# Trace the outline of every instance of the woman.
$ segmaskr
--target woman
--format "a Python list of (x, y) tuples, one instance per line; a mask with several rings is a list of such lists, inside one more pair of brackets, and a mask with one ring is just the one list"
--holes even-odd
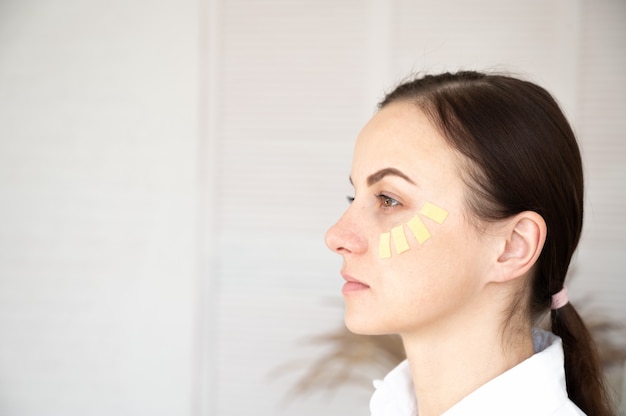
[[(363, 129), (356, 142), (350, 180), (356, 190), (348, 210), (326, 235), (327, 246), (343, 257), (345, 323), (352, 332), (371, 335), (395, 333), (400, 335), (408, 358), (376, 385), (370, 404), (372, 415), (398, 416), (465, 415), (612, 415), (593, 341), (573, 306), (568, 302), (564, 282), (571, 257), (580, 238), (583, 210), (583, 178), (581, 160), (574, 134), (554, 99), (542, 87), (510, 77), (469, 72), (452, 74), (429, 75), (405, 83), (386, 96), (378, 112)], [(533, 325), (551, 309), (552, 332), (541, 331)]]

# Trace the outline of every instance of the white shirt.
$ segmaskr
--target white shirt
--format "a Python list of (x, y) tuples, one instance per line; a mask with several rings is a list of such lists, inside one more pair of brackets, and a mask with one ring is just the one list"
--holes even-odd
[[(471, 415), (492, 416), (531, 416), (584, 416), (584, 414), (567, 396), (565, 380), (563, 351), (561, 339), (552, 333), (534, 328), (533, 335), (535, 354), (526, 360), (480, 387), (442, 414), (442, 416), (466, 416)], [(370, 402), (371, 416), (417, 416), (417, 402), (408, 361), (404, 360), (382, 380), (374, 380), (375, 390)]]

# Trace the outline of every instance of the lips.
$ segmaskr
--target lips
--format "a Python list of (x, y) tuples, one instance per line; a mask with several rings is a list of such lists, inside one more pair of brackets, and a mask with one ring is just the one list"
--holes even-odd
[(342, 293), (345, 295), (353, 293), (357, 293), (366, 290), (370, 289), (370, 286), (347, 274), (343, 273), (341, 274), (346, 281), (342, 289)]

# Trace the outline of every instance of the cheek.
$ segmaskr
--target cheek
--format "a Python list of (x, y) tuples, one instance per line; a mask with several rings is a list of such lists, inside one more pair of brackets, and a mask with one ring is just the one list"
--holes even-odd
[(387, 302), (397, 301), (399, 305), (403, 304), (422, 303), (434, 295), (442, 288), (441, 281), (440, 253), (437, 253), (433, 244), (428, 244), (415, 247), (401, 254), (394, 254), (390, 259), (379, 259), (380, 279), (379, 283)]
[(409, 332), (441, 321), (458, 314), (472, 298), (476, 292), (476, 280), (471, 278), (471, 274), (463, 271), (464, 262), (457, 259), (451, 251), (433, 247), (422, 247), (422, 250), (415, 250), (402, 258), (398, 257), (393, 263), (388, 264), (383, 272), (379, 288), (377, 304), (384, 305), (386, 330), (395, 333)]
[(387, 295), (405, 299), (410, 303), (429, 304), (435, 299), (451, 299), (466, 292), (473, 292), (472, 286), (477, 283), (475, 269), (476, 264), (473, 244), (466, 240), (463, 234), (456, 231), (457, 227), (452, 225), (432, 233), (432, 237), (422, 245), (409, 240), (410, 249), (400, 254), (393, 253), (392, 257), (387, 259), (379, 259), (379, 265), (381, 272), (381, 284)]

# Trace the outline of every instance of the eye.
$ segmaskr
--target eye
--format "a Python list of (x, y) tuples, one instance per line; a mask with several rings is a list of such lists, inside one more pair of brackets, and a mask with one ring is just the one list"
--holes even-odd
[(378, 198), (380, 202), (380, 206), (384, 208), (391, 208), (402, 205), (398, 201), (384, 194), (379, 194), (375, 196)]

